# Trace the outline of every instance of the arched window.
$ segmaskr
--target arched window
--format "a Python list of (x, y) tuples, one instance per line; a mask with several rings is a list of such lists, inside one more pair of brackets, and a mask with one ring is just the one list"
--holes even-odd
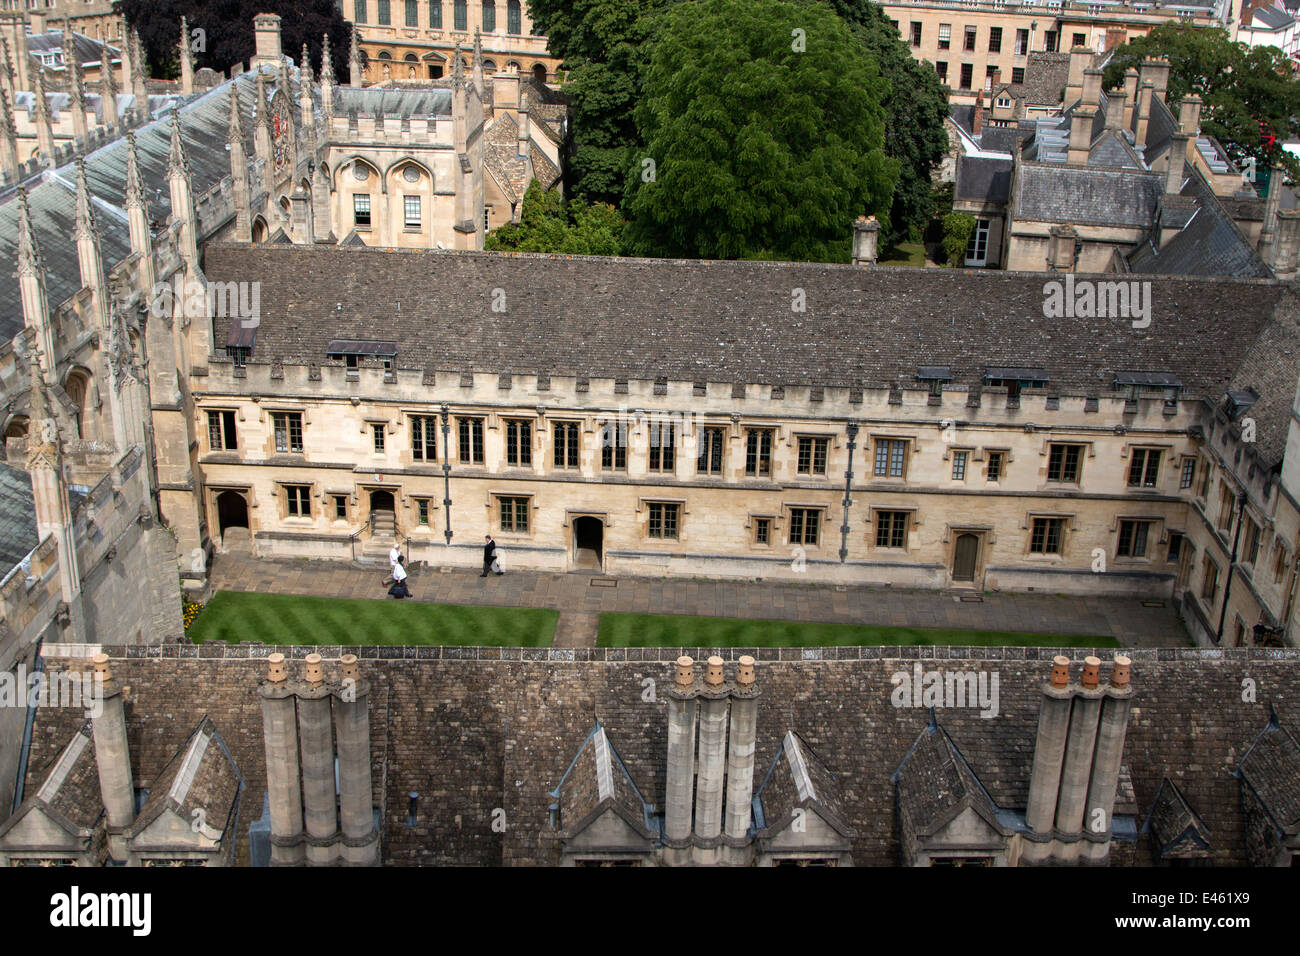
[(490, 59), (484, 59), (483, 66), (485, 73), (491, 73), (496, 71), (496, 66), (494, 61)]
[(384, 50), (379, 52), (378, 58), (382, 60), (391, 60), (391, 55), (389, 51)]
[(85, 438), (85, 431), (86, 403), (90, 379), (89, 374), (83, 370), (75, 369), (69, 373), (64, 383), (64, 390), (73, 404), (78, 438)]
[(417, 56), (413, 53), (409, 53), (405, 55), (404, 60), (407, 62), (413, 63), (418, 62)]
[(454, 0), (453, 9), (453, 30), (461, 32), (467, 32), (467, 4), (466, 0)]
[(265, 242), (268, 236), (268, 228), (264, 219), (260, 216), (254, 221), (251, 233), (251, 240), (253, 244)]
[(542, 85), (546, 84), (547, 72), (545, 67), (542, 63), (538, 63), (533, 66), (533, 75), (537, 84)]
[(496, 28), (496, 7), (495, 0), (482, 0), (482, 32), (494, 32)]
[(519, 35), (522, 33), (521, 10), (520, 0), (508, 0), (507, 7), (507, 32), (512, 35)]
[(4, 439), (19, 439), (24, 438), (28, 435), (29, 425), (29, 421), (27, 417), (23, 416), (16, 416), (5, 426)]

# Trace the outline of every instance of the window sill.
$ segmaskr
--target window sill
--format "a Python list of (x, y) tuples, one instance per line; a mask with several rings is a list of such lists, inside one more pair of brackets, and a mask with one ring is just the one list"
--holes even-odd
[(419, 226), (406, 226), (402, 229), (404, 234), (423, 234), (423, 229)]

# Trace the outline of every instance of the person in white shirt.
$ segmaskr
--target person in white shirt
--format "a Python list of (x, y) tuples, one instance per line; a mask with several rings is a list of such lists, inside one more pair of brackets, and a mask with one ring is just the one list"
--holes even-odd
[(401, 561), (401, 554), (398, 545), (395, 543), (388, 555), (390, 563), (390, 574)]
[(388, 593), (395, 598), (400, 599), (411, 596), (405, 582), (408, 575), (399, 559), (393, 566), (393, 576), (394, 582)]

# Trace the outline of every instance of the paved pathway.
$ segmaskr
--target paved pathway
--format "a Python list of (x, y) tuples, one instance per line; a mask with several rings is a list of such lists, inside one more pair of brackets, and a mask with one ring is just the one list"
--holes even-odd
[[(595, 646), (600, 612), (656, 613), (891, 626), (1113, 636), (1125, 647), (1187, 647), (1189, 639), (1170, 602), (1159, 608), (1145, 607), (1140, 599), (1123, 597), (1071, 597), (1040, 593), (990, 593), (979, 603), (962, 602), (951, 592), (889, 588), (845, 587), (723, 580), (595, 577), (585, 574), (518, 571), (481, 578), (470, 569), (412, 568), (408, 584), (416, 600), (448, 604), (554, 608), (562, 612), (556, 634), (556, 647)], [(326, 561), (257, 559), (229, 553), (216, 556), (210, 576), (213, 589), (383, 599), (385, 568)]]

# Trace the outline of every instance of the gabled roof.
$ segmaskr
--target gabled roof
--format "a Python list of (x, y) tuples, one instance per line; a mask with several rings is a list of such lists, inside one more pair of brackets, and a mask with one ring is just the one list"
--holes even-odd
[(931, 708), (929, 723), (916, 739), (891, 779), (896, 785), (900, 811), (905, 814), (918, 835), (927, 836), (937, 832), (967, 809), (974, 811), (994, 830), (1007, 832), (997, 821), (997, 807), (949, 735), (937, 722)]
[(584, 742), (564, 776), (551, 794), (559, 805), (562, 833), (566, 836), (576, 835), (606, 811), (612, 811), (641, 836), (649, 841), (658, 835), (651, 811), (608, 738), (605, 729), (598, 721)]
[(1300, 744), (1280, 722), (1275, 709), (1271, 709), (1269, 720), (1245, 754), (1234, 772), (1254, 793), (1278, 830), (1289, 835), (1300, 833)]
[[(129, 837), (137, 837), (168, 810), (209, 838), (220, 839), (232, 834), (231, 826), (235, 821), (243, 780), (213, 722), (206, 714), (186, 741), (152, 783), (148, 800), (127, 831)], [(220, 837), (211, 837), (213, 831), (220, 831)]]
[(1149, 815), (1142, 828), (1142, 832), (1151, 834), (1158, 859), (1183, 859), (1206, 858), (1212, 856), (1212, 846), (1208, 829), (1187, 801), (1182, 792), (1170, 778), (1165, 777), (1162, 781)]
[(755, 828), (772, 835), (786, 828), (794, 820), (796, 808), (813, 809), (841, 836), (851, 840), (856, 834), (847, 821), (834, 775), (800, 736), (790, 730), (785, 736), (774, 760), (756, 794), (756, 800), (762, 816), (755, 823)]
[(996, 203), (1005, 203), (1009, 195), (1013, 164), (1011, 158), (1001, 159), (960, 155), (957, 159), (955, 197), (959, 199)]
[(50, 764), (39, 787), (26, 798), (18, 811), (0, 825), (0, 837), (4, 837), (28, 812), (39, 810), (71, 836), (81, 838), (88, 836), (104, 813), (90, 720), (86, 720)]
[(1137, 169), (1099, 168), (1052, 163), (1023, 162), (1014, 186), (1015, 215), (1018, 220), (1068, 223), (1076, 225), (1104, 225), (1144, 229), (1151, 224), (1164, 185), (1159, 174)]

